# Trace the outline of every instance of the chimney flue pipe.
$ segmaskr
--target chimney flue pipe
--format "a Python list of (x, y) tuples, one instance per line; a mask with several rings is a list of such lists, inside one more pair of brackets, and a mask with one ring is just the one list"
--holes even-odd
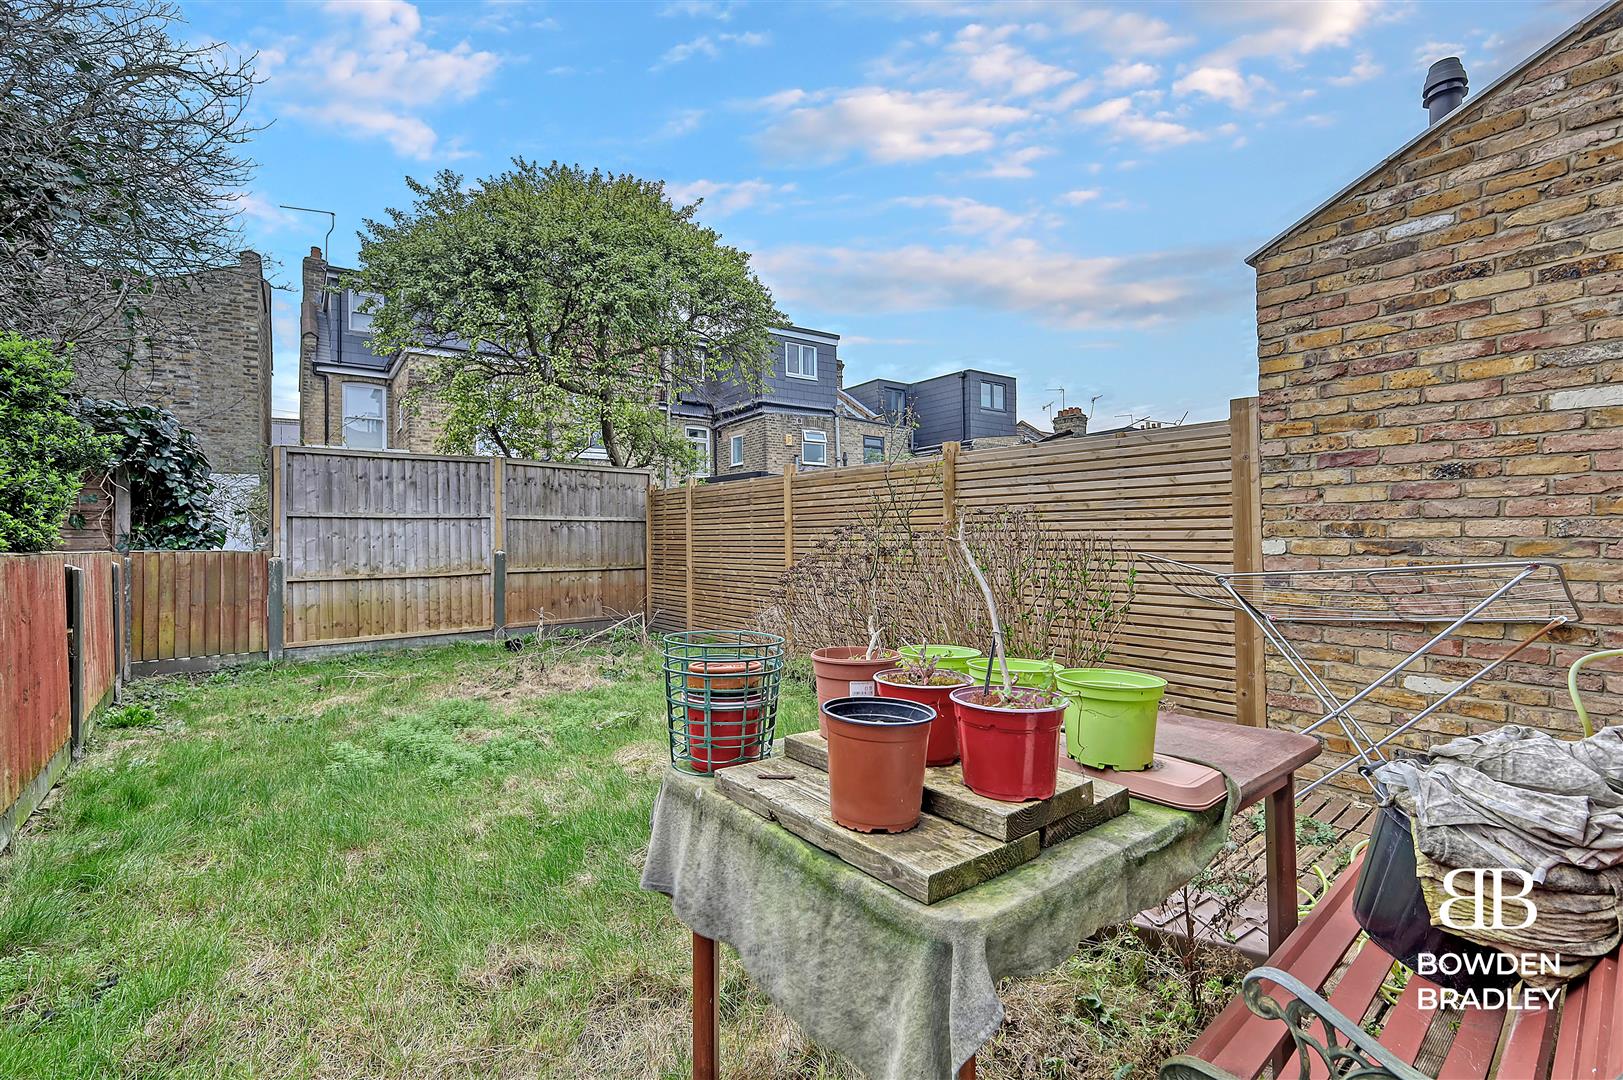
[(1458, 107), (1468, 94), (1468, 77), (1459, 57), (1447, 57), (1433, 63), (1428, 70), (1423, 87), (1422, 104), (1429, 112), (1429, 123), (1434, 124)]

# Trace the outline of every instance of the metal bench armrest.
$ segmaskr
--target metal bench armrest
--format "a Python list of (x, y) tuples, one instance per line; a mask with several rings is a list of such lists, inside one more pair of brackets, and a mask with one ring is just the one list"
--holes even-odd
[[(1259, 1017), (1284, 1021), (1293, 1044), (1300, 1079), (1308, 1080), (1312, 1057), (1316, 1056), (1332, 1076), (1347, 1080), (1425, 1080), (1430, 1079), (1380, 1045), (1376, 1040), (1307, 985), (1285, 971), (1264, 965), (1249, 972), (1243, 982), (1243, 997), (1249, 1010)], [(1236, 1080), (1228, 1072), (1193, 1057), (1179, 1056), (1162, 1063), (1160, 1080)], [(1267, 981), (1293, 996), (1283, 1006), (1263, 988)], [(1288, 1066), (1279, 1076), (1290, 1075)], [(1321, 1031), (1313, 1030), (1316, 1021)]]

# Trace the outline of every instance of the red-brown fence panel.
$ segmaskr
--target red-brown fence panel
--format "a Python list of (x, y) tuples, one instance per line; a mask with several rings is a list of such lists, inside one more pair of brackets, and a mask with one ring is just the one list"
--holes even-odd
[(0, 847), (9, 837), (13, 806), (69, 740), (71, 734), (70, 687), (67, 645), (67, 618), (64, 562), (48, 556), (0, 556), (0, 826)]

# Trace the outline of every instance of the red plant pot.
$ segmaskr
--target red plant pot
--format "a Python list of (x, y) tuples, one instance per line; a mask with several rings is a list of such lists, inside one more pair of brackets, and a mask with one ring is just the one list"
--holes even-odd
[[(812, 657), (818, 703), (820, 708), (832, 700), (843, 697), (877, 696), (873, 679), (877, 672), (895, 667), (900, 655), (891, 650), (876, 650), (872, 658), (865, 647), (831, 647), (814, 651)], [(827, 738), (827, 728), (820, 715), (820, 732)]]
[(848, 697), (831, 700), (822, 707), (828, 730), (828, 766), (832, 818), (843, 827), (864, 832), (903, 832), (915, 827), (920, 819), (929, 728), (936, 715), (932, 709), (914, 702), (873, 697)]
[(949, 672), (937, 672), (957, 677), (960, 681), (948, 685), (924, 686), (895, 681), (899, 668), (877, 673), (874, 678), (878, 696), (912, 701), (928, 706), (938, 715), (931, 721), (926, 764), (932, 767), (950, 765), (959, 760), (960, 756), (955, 703), (951, 699), (952, 691), (973, 685), (973, 680), (967, 675)]
[(701, 773), (710, 773), (725, 766), (755, 760), (761, 757), (764, 744), (762, 719), (763, 707), (761, 703), (726, 702), (713, 700), (707, 714), (703, 705), (688, 704), (685, 732), (689, 761), (694, 770)]
[(964, 783), (978, 794), (1002, 801), (1017, 802), (1051, 797), (1056, 791), (1059, 747), (1058, 736), (1067, 702), (1061, 695), (1041, 694), (1042, 699), (1052, 703), (1039, 707), (1004, 707), (980, 703), (987, 692), (977, 685), (952, 691), (950, 698), (956, 707)]

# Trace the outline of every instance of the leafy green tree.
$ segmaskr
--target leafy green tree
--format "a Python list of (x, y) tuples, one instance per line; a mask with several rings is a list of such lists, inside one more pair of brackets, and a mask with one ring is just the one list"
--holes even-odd
[(209, 463), (198, 439), (166, 408), (87, 399), (80, 404), (80, 416), (107, 439), (110, 463), (128, 470), (131, 508), (131, 535), (120, 542), (123, 548), (214, 549), (224, 544), (225, 530), (212, 507), (213, 485)]
[(0, 552), (39, 551), (55, 545), (66, 515), (80, 489), (84, 472), (105, 462), (110, 441), (98, 435), (78, 418), (67, 390), (74, 375), (70, 348), (55, 352), (49, 344), (0, 332)]
[(667, 421), (662, 403), (669, 395), (723, 382), (757, 385), (769, 360), (769, 329), (786, 321), (749, 265), (749, 256), (694, 220), (697, 205), (675, 206), (657, 182), (554, 163), (544, 167), (518, 158), (510, 170), (465, 189), (462, 177), (445, 170), (428, 186), (407, 178), (416, 199), (410, 210), (388, 210), (388, 222), (365, 221), (359, 270), (349, 285), (372, 295), (374, 350), (386, 353), (422, 349), (430, 357), (417, 372), (409, 402), (437, 399), (447, 411), (441, 441), (446, 452), (470, 452), (487, 446), (508, 455), (569, 461), (597, 442), (615, 466), (690, 468), (693, 448)]

